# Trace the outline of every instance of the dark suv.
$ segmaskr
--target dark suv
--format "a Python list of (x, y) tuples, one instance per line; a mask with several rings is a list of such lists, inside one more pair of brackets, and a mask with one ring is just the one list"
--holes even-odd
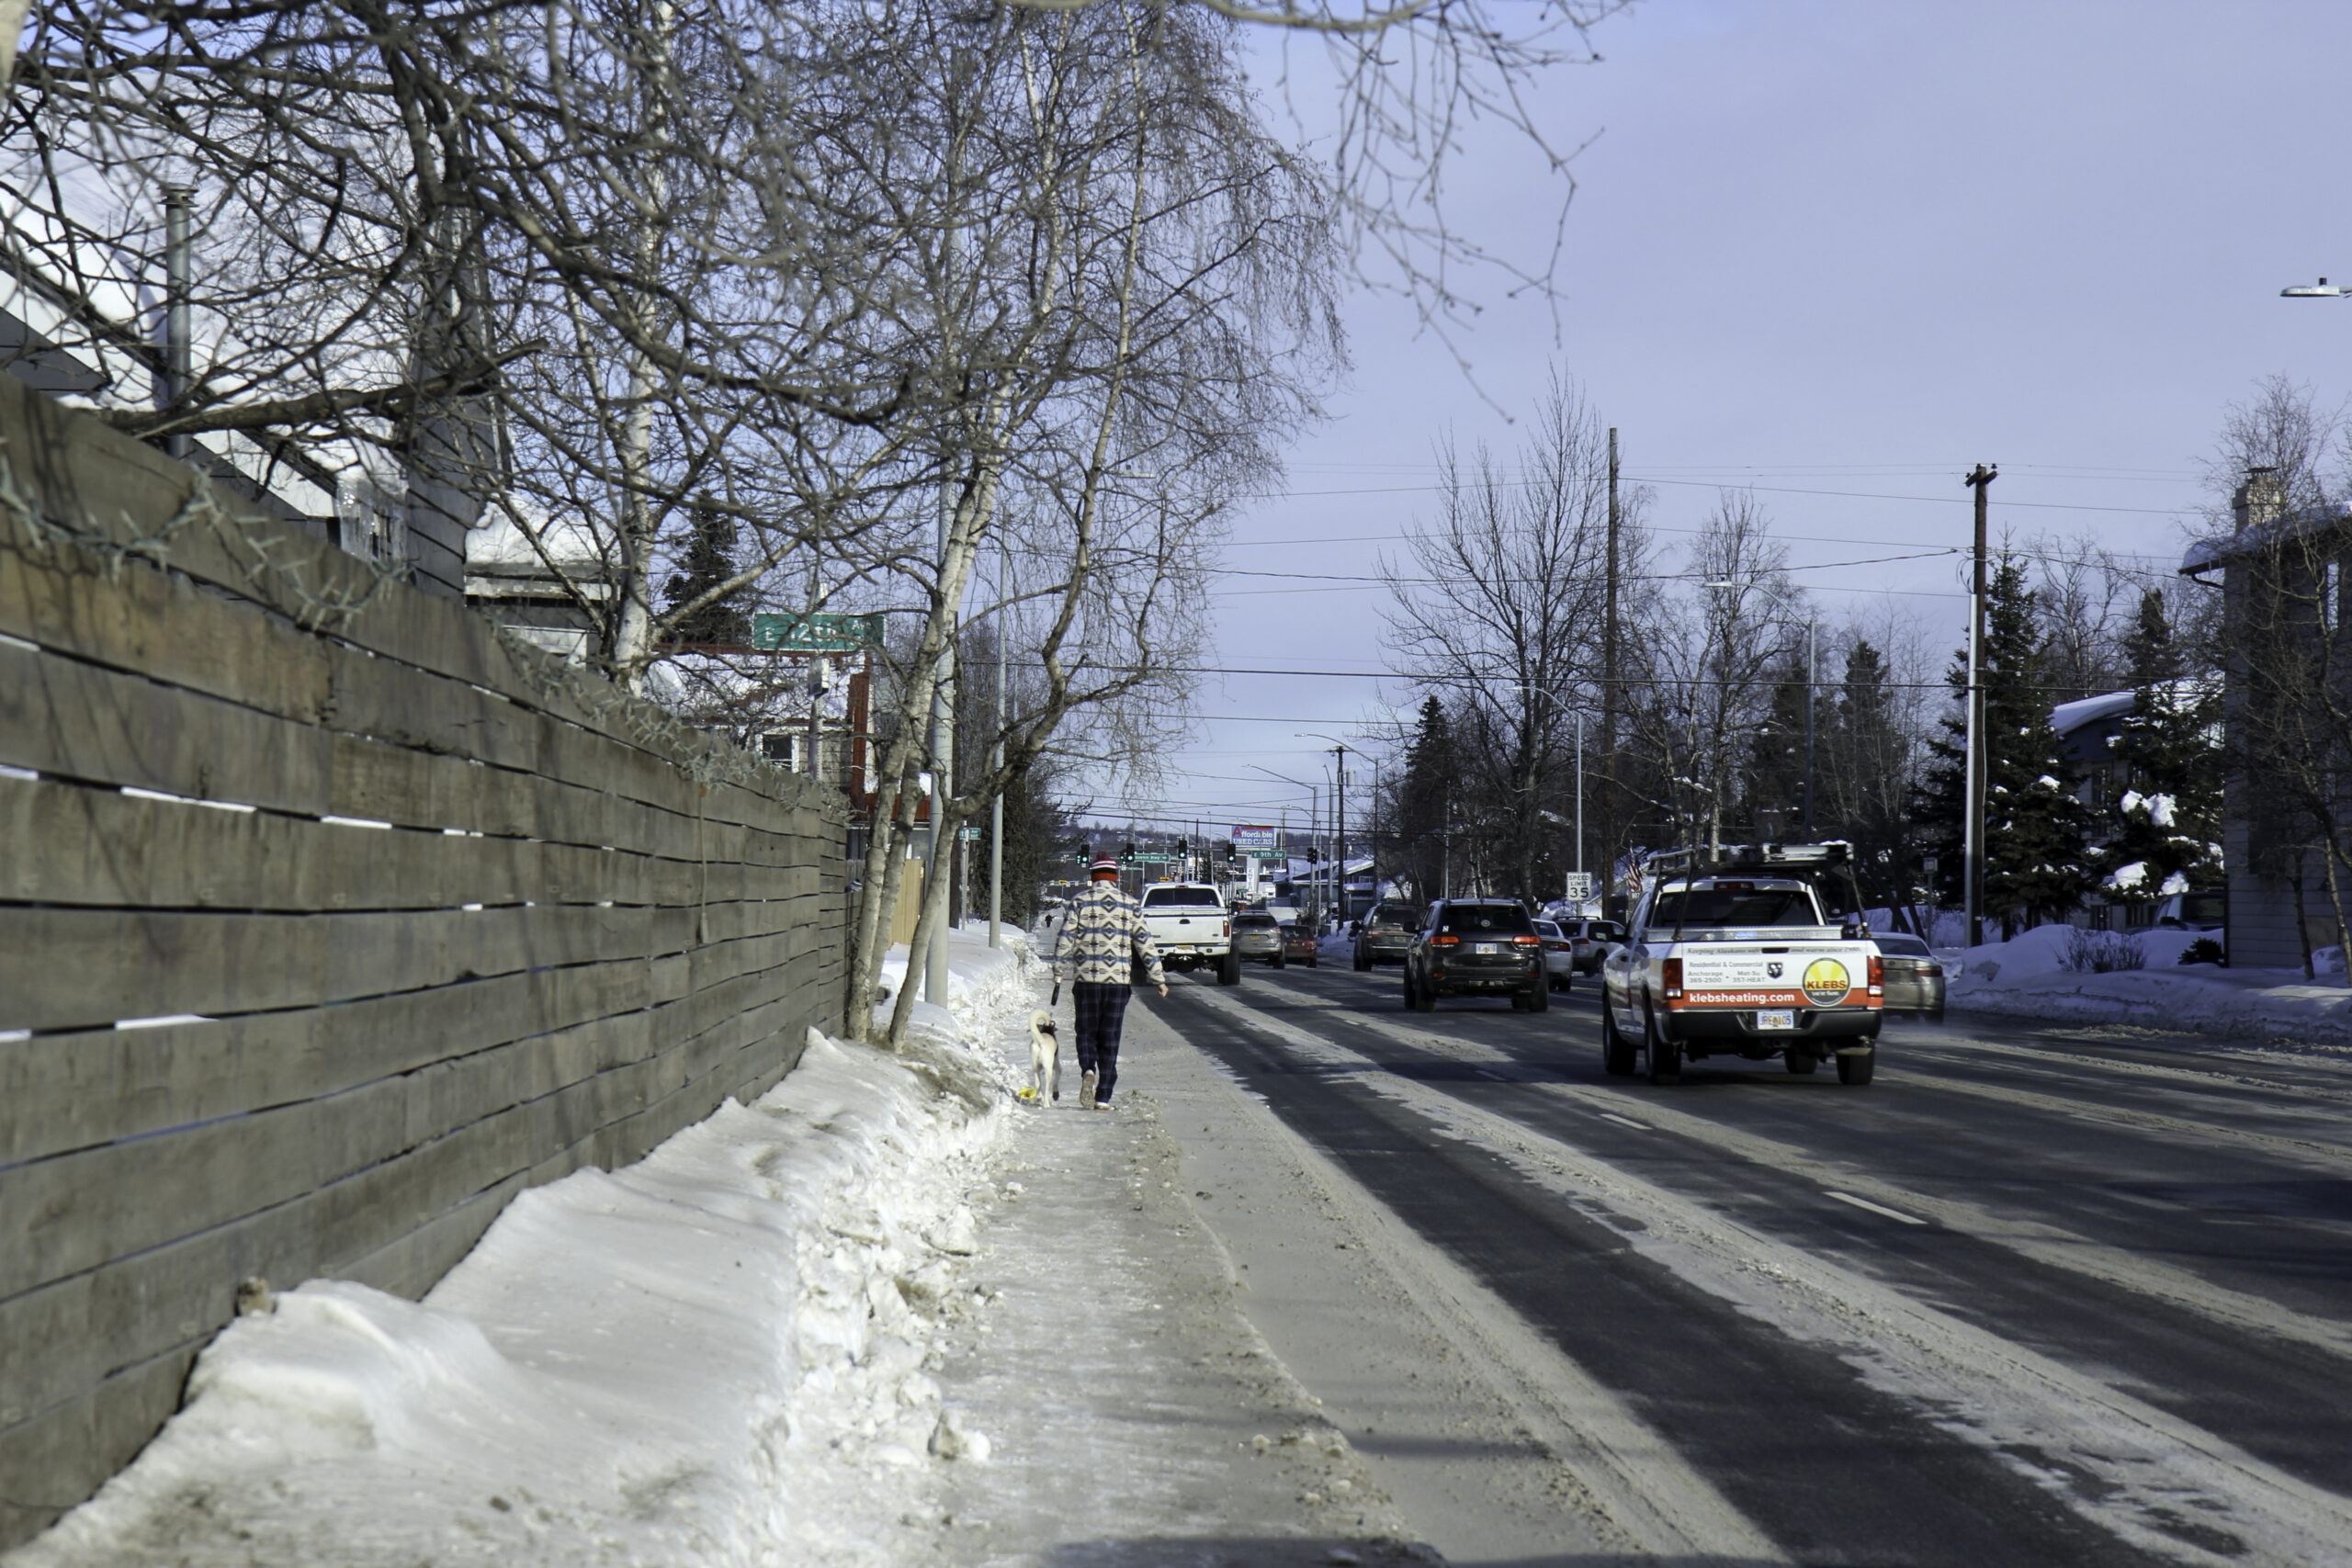
[(1430, 1011), (1441, 995), (1508, 994), (1515, 1010), (1539, 1011), (1548, 1009), (1550, 993), (1542, 942), (1525, 906), (1510, 899), (1447, 899), (1433, 903), (1405, 959), (1404, 1006), (1416, 1011)]
[(1363, 972), (1383, 963), (1405, 964), (1420, 922), (1420, 911), (1411, 905), (1393, 902), (1377, 904), (1356, 927), (1352, 950), (1353, 968)]

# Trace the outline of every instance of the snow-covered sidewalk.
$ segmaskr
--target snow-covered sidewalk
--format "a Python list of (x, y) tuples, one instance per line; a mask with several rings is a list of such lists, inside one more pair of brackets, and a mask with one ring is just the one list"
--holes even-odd
[[(131, 1467), (9, 1562), (10, 1568), (107, 1564), (779, 1564), (1374, 1562), (1406, 1555), (1399, 1522), (1238, 1312), (1226, 1256), (1175, 1189), (1177, 1152), (1143, 1095), (1110, 1112), (1080, 1112), (1068, 1046), (1060, 1105), (1023, 1108), (1029, 1014), (1045, 1000), (1046, 973), (1017, 931), (995, 951), (973, 927), (954, 934), (950, 1007), (919, 1009), (913, 1044), (902, 1055), (811, 1036), (802, 1064), (753, 1106), (729, 1105), (628, 1169), (579, 1172), (516, 1198), (469, 1256), (419, 1303), (345, 1281), (311, 1280), (226, 1329), (198, 1360), (183, 1409)], [(1328, 1504), (1351, 1491), (1363, 1502), (1340, 1517)]]

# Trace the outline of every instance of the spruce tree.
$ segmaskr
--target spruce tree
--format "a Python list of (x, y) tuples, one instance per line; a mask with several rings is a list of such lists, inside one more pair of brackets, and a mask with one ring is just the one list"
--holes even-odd
[[(1804, 834), (1805, 711), (1807, 696), (1802, 657), (1790, 659), (1774, 675), (1770, 711), (1751, 741), (1751, 758), (1745, 783), (1745, 802), (1753, 833), (1760, 840), (1793, 840)], [(1826, 820), (1816, 806), (1816, 818)]]
[(1947, 672), (1947, 682), (1953, 692), (1953, 701), (1925, 742), (1928, 758), (1909, 804), (1917, 871), (1940, 905), (1956, 908), (1965, 905), (1964, 854), (1967, 669), (1964, 647)]
[[(680, 570), (670, 578), (664, 592), (665, 609), (673, 611), (730, 580), (738, 571), (733, 557), (737, 530), (733, 520), (713, 507), (696, 507), (693, 514), (691, 533)], [(686, 614), (673, 627), (670, 637), (677, 642), (700, 645), (743, 646), (750, 642), (749, 618), (742, 607), (743, 591), (739, 589)]]
[(2134, 694), (2133, 709), (2123, 722), (2115, 750), (2125, 786), (2114, 802), (2099, 803), (2110, 811), (2115, 833), (2104, 857), (2106, 889), (2120, 897), (2154, 897), (2221, 886), (2223, 880), (2219, 844), (2222, 795), (2218, 682), (2187, 676), (2159, 592), (2145, 591), (2124, 648)]
[(2018, 916), (2029, 925), (2063, 918), (2078, 901), (2088, 883), (2089, 813), (2075, 793), (2079, 781), (2051, 721), (2050, 693), (2034, 618), (2035, 593), (2026, 586), (2022, 563), (2005, 551), (1989, 591), (1984, 670), (1988, 750), (1984, 906), (1988, 913), (1999, 915), (2007, 930)]
[[(2078, 780), (2051, 722), (2049, 696), (2034, 622), (2035, 598), (2018, 557), (2004, 551), (1988, 585), (1983, 670), (1987, 790), (1984, 810), (1983, 910), (2008, 931), (2062, 918), (2077, 903), (2089, 883), (2089, 812), (2075, 794)], [(1962, 897), (1965, 736), (1965, 650), (1947, 677), (1962, 701), (1941, 723), (1944, 735), (1928, 742), (1932, 758), (1914, 808), (1922, 847), (1939, 859), (1934, 883), (1940, 894), (1956, 900)]]
[(1460, 777), (1457, 750), (1449, 717), (1439, 697), (1426, 696), (1419, 716), (1416, 731), (1407, 751), (1405, 775), (1397, 790), (1398, 829), (1415, 879), (1427, 897), (1434, 897), (1444, 849), (1442, 839), (1446, 829), (1448, 801), (1459, 792)]
[(1849, 840), (1871, 892), (1882, 892), (1892, 902), (1906, 902), (1912, 896), (1911, 881), (1902, 863), (1907, 838), (1901, 788), (1907, 747), (1895, 724), (1887, 667), (1883, 656), (1867, 640), (1858, 639), (1848, 652), (1843, 681), (1833, 692), (1825, 693), (1821, 709), (1821, 789), (1824, 829)]

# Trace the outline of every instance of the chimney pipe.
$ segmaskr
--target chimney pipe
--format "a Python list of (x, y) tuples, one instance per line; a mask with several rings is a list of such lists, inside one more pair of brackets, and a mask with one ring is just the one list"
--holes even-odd
[[(193, 192), (187, 186), (165, 186), (167, 300), (165, 329), (165, 374), (163, 386), (164, 411), (176, 410), (192, 389), (192, 321), (191, 299)], [(191, 437), (182, 433), (166, 436), (166, 449), (171, 457), (185, 459), (192, 448)]]

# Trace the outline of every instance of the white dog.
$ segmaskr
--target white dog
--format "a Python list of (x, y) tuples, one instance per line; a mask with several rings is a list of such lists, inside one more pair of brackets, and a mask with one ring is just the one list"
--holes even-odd
[(1058, 1100), (1058, 1045), (1055, 1021), (1051, 1013), (1038, 1010), (1031, 1020), (1033, 1086), (1027, 1099)]

